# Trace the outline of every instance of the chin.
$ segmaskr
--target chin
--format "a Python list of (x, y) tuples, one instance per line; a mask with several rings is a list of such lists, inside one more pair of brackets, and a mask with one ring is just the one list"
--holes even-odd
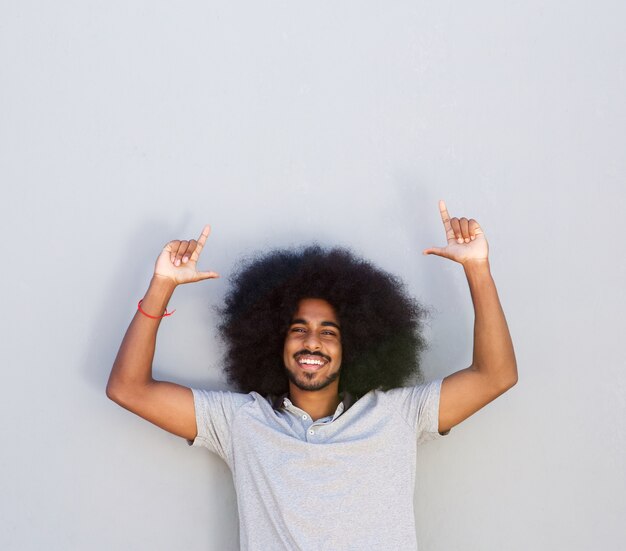
[(321, 390), (329, 386), (339, 378), (339, 372), (334, 373), (329, 376), (318, 376), (318, 372), (312, 372), (312, 378), (302, 374), (306, 372), (302, 372), (298, 367), (299, 371), (297, 375), (287, 369), (287, 374), (290, 382), (299, 389), (305, 391), (316, 391)]

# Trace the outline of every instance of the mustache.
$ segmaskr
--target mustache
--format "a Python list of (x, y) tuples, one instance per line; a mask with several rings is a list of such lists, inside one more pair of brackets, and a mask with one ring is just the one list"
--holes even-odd
[(305, 349), (302, 349), (304, 350), (299, 351), (294, 354), (294, 358), (297, 359), (301, 356), (303, 355), (312, 356), (318, 356), (324, 359), (328, 362), (332, 361), (331, 360), (330, 356), (325, 355), (318, 351), (313, 352)]

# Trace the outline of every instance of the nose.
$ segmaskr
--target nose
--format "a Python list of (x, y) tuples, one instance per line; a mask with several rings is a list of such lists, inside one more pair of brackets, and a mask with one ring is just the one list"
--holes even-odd
[(303, 344), (308, 350), (313, 351), (321, 349), (321, 342), (318, 335), (311, 331), (307, 333), (307, 334)]

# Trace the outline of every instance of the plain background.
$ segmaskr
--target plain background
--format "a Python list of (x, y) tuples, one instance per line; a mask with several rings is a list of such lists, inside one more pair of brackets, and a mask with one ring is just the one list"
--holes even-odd
[(195, 237), (207, 221), (214, 227), (200, 266), (221, 272), (222, 279), (178, 288), (170, 305), (178, 312), (162, 324), (155, 363), (156, 376), (189, 385), (227, 388), (220, 367), (223, 349), (216, 336), (214, 306), (220, 305), (233, 266), (241, 256), (271, 247), (312, 242), (346, 245), (404, 279), (411, 293), (433, 309), (423, 369), (430, 380), (470, 365), (473, 312), (461, 266), (420, 252), (445, 241), (436, 200), (446, 198), (451, 214), (478, 218), (491, 245), (492, 267), (516, 347), (520, 376), (519, 385), (438, 441), (419, 450), (415, 505), (420, 551), (622, 550), (626, 509), (626, 383), (624, 351), (626, 74), (623, 2), (367, 1), (266, 2), (54, 1), (0, 2), (0, 150), (2, 265), (1, 359), (0, 546), (3, 550), (237, 550), (238, 520), (231, 475), (219, 457), (194, 448), (116, 406), (105, 397), (105, 383), (122, 336), (149, 281), (155, 257), (167, 240)]

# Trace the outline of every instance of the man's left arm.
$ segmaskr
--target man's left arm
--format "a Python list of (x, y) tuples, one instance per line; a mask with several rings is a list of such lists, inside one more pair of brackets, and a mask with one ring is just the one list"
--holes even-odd
[(475, 312), (473, 360), (472, 365), (445, 378), (442, 383), (439, 410), (439, 432), (444, 433), (467, 418), (516, 384), (518, 378), (516, 361), (512, 341), (490, 269), (488, 257), (488, 245), (482, 230), (476, 220), (463, 218), (450, 218), (444, 202), (440, 201), (439, 206), (448, 244), (445, 248), (432, 248), (424, 250), (424, 254), (435, 254), (462, 264), (468, 281)]

